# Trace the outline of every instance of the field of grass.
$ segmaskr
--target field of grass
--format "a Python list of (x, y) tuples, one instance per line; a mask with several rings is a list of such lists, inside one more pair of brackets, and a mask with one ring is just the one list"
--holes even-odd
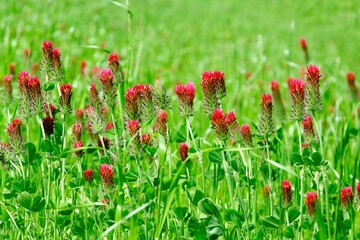
[[(348, 86), (347, 73), (360, 74), (360, 2), (350, 0), (340, 1), (263, 1), (167, 0), (61, 1), (0, 1), (0, 24), (1, 90), (0, 141), (0, 239), (291, 239), (360, 239), (360, 190), (359, 151), (360, 101), (359, 88)], [(315, 141), (310, 141), (303, 128), (304, 113), (296, 121), (291, 118), (293, 99), (289, 91), (294, 89), (288, 81), (289, 77), (306, 81), (306, 98), (308, 103), (310, 86), (305, 73), (310, 64), (320, 66), (320, 94), (322, 110), (306, 111), (311, 117)], [(225, 113), (235, 112), (237, 122), (231, 125), (223, 118), (204, 111), (206, 71), (223, 71), (225, 78), (226, 94), (212, 94), (222, 98), (214, 103)], [(106, 83), (106, 71), (102, 82), (93, 72), (95, 67), (102, 69), (108, 68), (108, 55), (115, 52), (119, 55), (124, 82)], [(192, 114), (180, 114), (179, 85), (193, 82), (196, 89)], [(17, 76), (23, 71), (39, 78), (41, 85), (41, 101), (35, 91), (20, 89)], [(138, 84), (151, 84), (151, 101), (143, 95), (134, 104), (142, 111), (134, 113), (129, 89)], [(61, 75), (57, 75), (56, 68), (42, 48), (45, 39), (61, 50)], [(280, 106), (270, 88), (271, 80), (278, 80), (286, 114), (277, 114)], [(239, 127), (248, 123), (252, 133), (251, 145)], [(72, 86), (70, 107), (64, 103), (68, 86), (60, 87), (66, 83)], [(274, 120), (274, 132), (265, 130), (269, 117), (269, 108)], [(301, 36), (307, 39), (308, 60), (299, 43)], [(89, 92), (92, 82), (98, 88), (100, 101)], [(4, 78), (13, 74), (11, 95)], [(50, 114), (44, 111), (53, 102), (58, 110)], [(146, 145), (141, 136), (149, 132), (152, 140)], [(85, 110), (85, 119), (75, 115), (77, 109)], [(265, 94), (272, 94), (273, 108), (269, 106)], [(96, 106), (107, 106), (107, 115), (100, 112)], [(73, 126), (77, 123), (82, 129), (79, 138)], [(55, 126), (44, 124), (43, 119), (48, 116)], [(312, 202), (308, 193), (316, 191), (317, 196)], [(117, 81), (120, 71), (111, 70)], [(86, 129), (89, 121), (92, 125), (92, 134)], [(285, 180), (289, 181), (291, 188), (287, 189)], [(298, 147), (307, 142), (309, 147)], [(141, 90), (133, 94), (146, 94)]]

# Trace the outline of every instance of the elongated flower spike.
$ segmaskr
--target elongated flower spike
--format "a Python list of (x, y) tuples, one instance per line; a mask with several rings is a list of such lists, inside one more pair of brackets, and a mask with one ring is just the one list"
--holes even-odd
[(93, 106), (94, 109), (99, 116), (101, 115), (101, 113), (103, 105), (99, 97), (99, 94), (95, 84), (94, 83), (90, 85), (89, 94), (89, 102), (91, 106)]
[(305, 57), (306, 62), (309, 62), (309, 56), (308, 47), (307, 40), (303, 37), (301, 37), (299, 41), (301, 49), (303, 50)]
[(61, 95), (60, 98), (60, 111), (64, 114), (70, 114), (72, 110), (71, 104), (72, 88), (70, 84), (63, 84), (60, 88)]
[(20, 119), (14, 119), (12, 123), (8, 124), (7, 130), (9, 141), (10, 146), (15, 153), (19, 153), (23, 151), (23, 139), (21, 133), (21, 127), (22, 123)]
[(276, 115), (280, 121), (282, 121), (286, 120), (286, 116), (284, 104), (280, 93), (280, 86), (278, 82), (279, 81), (274, 80), (272, 82), (271, 80), (270, 86), (272, 93), (272, 95), (274, 102), (275, 111)]
[(160, 80), (155, 80), (153, 91), (153, 99), (154, 107), (156, 112), (162, 109), (165, 110), (169, 108), (171, 100), (170, 99), (163, 84)]
[(103, 69), (100, 74), (100, 80), (102, 84), (102, 89), (104, 93), (104, 100), (109, 107), (110, 108), (114, 108), (116, 103), (116, 89), (114, 83), (114, 76), (111, 70), (112, 69)]
[(53, 48), (53, 44), (51, 41), (47, 41), (45, 40), (42, 45), (43, 56), (42, 57), (40, 67), (41, 71), (45, 74), (50, 74), (52, 69), (52, 64), (53, 52), (52, 54)]
[(212, 114), (214, 110), (221, 107), (220, 104), (220, 99), (226, 96), (226, 90), (224, 77), (224, 73), (223, 73), (219, 71), (209, 72), (211, 71), (205, 71), (202, 75), (202, 82), (201, 84), (204, 95), (204, 106), (205, 114), (209, 116)]
[(322, 109), (322, 104), (320, 92), (320, 86), (319, 81), (321, 76), (319, 67), (315, 65), (309, 65), (307, 68), (306, 74), (307, 84), (308, 82), (306, 89), (306, 108), (308, 112), (314, 112)]
[(54, 118), (49, 116), (46, 116), (43, 120), (43, 125), (46, 136), (49, 136), (53, 134), (54, 132)]
[(263, 94), (262, 96), (261, 107), (261, 111), (259, 125), (259, 134), (263, 136), (264, 137), (266, 137), (273, 134), (275, 130), (274, 128), (273, 115), (273, 111), (272, 96), (268, 94)]
[(92, 169), (88, 169), (84, 171), (84, 177), (85, 181), (90, 182), (92, 182), (94, 178), (94, 171)]
[(72, 128), (72, 133), (73, 141), (76, 142), (81, 140), (82, 130), (82, 125), (79, 123), (75, 123)]
[(223, 141), (224, 140), (228, 137), (229, 131), (228, 127), (225, 121), (226, 120), (226, 116), (224, 112), (220, 109), (215, 109), (211, 117), (213, 128), (214, 126), (215, 132), (216, 134), (219, 139), (219, 140)]
[[(87, 126), (88, 131), (89, 129), (90, 136), (94, 136), (91, 138), (94, 139), (93, 137), (97, 138), (98, 137), (96, 136), (104, 131), (104, 123), (101, 115), (100, 115), (95, 111), (93, 106), (89, 105), (91, 106), (86, 107), (85, 112), (86, 115), (89, 120), (89, 122)], [(90, 130), (91, 128), (91, 132)]]
[(241, 132), (242, 142), (244, 147), (251, 147), (253, 146), (252, 141), (252, 135), (250, 127), (248, 124), (243, 124), (241, 127)]
[(27, 79), (26, 88), (27, 96), (29, 99), (30, 104), (31, 114), (41, 114), (44, 110), (44, 101), (41, 89), (40, 82), (39, 78), (35, 77), (32, 77)]
[(139, 119), (140, 117), (139, 100), (140, 102), (138, 92), (133, 88), (129, 88), (126, 93), (125, 96), (126, 101), (125, 104), (125, 117), (127, 120), (134, 119)]
[(305, 85), (306, 85), (304, 81), (296, 79), (289, 79), (288, 82), (290, 92), (292, 100), (292, 106), (291, 119), (298, 121), (302, 121), (305, 111)]
[[(151, 86), (148, 84), (144, 85), (141, 85), (141, 87), (137, 94), (140, 102), (140, 111), (141, 115), (140, 116), (140, 120), (143, 122), (145, 122), (153, 118), (154, 116), (154, 110), (155, 110), (153, 102), (153, 96)], [(136, 89), (136, 85), (134, 88)]]
[(79, 123), (83, 123), (84, 119), (84, 114), (85, 114), (83, 109), (78, 109), (75, 111), (76, 121)]
[(52, 70), (51, 74), (52, 76), (52, 80), (59, 82), (63, 80), (64, 77), (63, 72), (61, 66), (60, 54), (60, 50), (58, 49), (53, 49), (52, 52)]
[(351, 187), (344, 187), (341, 191), (340, 198), (341, 201), (341, 205), (346, 208), (350, 206), (352, 202), (353, 198), (353, 194), (352, 189)]
[(114, 52), (112, 53), (110, 53), (108, 57), (108, 62), (109, 68), (110, 68), (112, 72), (115, 77), (115, 84), (123, 83), (123, 73), (120, 65), (119, 58), (118, 54)]
[(316, 212), (316, 204), (318, 201), (318, 197), (316, 191), (311, 192), (307, 193), (306, 199), (305, 203), (306, 203), (309, 216), (313, 216)]
[(355, 81), (356, 78), (355, 73), (351, 72), (348, 72), (346, 76), (349, 89), (354, 99), (360, 99), (360, 91), (358, 87), (356, 86)]
[(141, 145), (141, 141), (139, 133), (140, 128), (139, 121), (137, 120), (129, 120), (128, 123), (128, 129), (130, 136), (133, 140), (132, 145), (132, 153), (134, 154), (137, 152)]
[(312, 146), (310, 145), (317, 141), (317, 137), (314, 130), (313, 125), (312, 119), (310, 116), (306, 115), (305, 115), (304, 119), (302, 122), (303, 127), (304, 131), (305, 144), (308, 144), (308, 146)]
[[(75, 141), (73, 148), (74, 146), (74, 149), (80, 148), (84, 146), (81, 140), (76, 142)], [(82, 150), (76, 150), (75, 153), (78, 157), (82, 156), (84, 153), (84, 151)]]
[(241, 140), (241, 129), (237, 121), (236, 116), (234, 112), (229, 112), (226, 117), (225, 120), (225, 122), (229, 130), (230, 138), (231, 142), (234, 144), (239, 143)]
[(103, 184), (105, 187), (109, 187), (113, 185), (114, 184), (113, 181), (114, 172), (112, 166), (111, 166), (107, 164), (102, 164), (100, 167), (100, 175), (102, 179)]
[(284, 180), (282, 183), (282, 201), (285, 206), (289, 206), (291, 203), (292, 196), (291, 185), (289, 181), (288, 180)]
[(9, 104), (11, 102), (12, 98), (12, 83), (13, 75), (7, 75), (3, 77), (4, 90), (4, 100), (6, 104)]
[(147, 146), (151, 145), (151, 137), (150, 133), (143, 133), (141, 137), (141, 140), (142, 144), (147, 145)]
[(182, 161), (185, 161), (188, 156), (188, 152), (189, 148), (188, 144), (186, 142), (182, 142), (181, 144), (180, 142), (179, 149), (180, 156)]
[(31, 115), (31, 106), (29, 94), (27, 88), (27, 84), (30, 78), (29, 74), (26, 72), (20, 72), (18, 76), (18, 80), (20, 93), (19, 99), (20, 111), (20, 115), (24, 118), (29, 118)]
[(159, 110), (155, 125), (153, 126), (153, 130), (154, 132), (158, 132), (160, 134), (166, 139), (167, 139), (167, 115), (166, 111), (161, 109), (162, 110)]
[(193, 114), (193, 102), (195, 95), (195, 91), (196, 91), (194, 83), (190, 82), (185, 85), (178, 84), (176, 87), (175, 91), (179, 99), (180, 105), (180, 116), (185, 117), (194, 115)]

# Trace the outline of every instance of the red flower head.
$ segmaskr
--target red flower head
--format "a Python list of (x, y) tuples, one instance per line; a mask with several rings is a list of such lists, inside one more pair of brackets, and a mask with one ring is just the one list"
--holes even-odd
[(60, 87), (61, 97), (60, 101), (61, 109), (64, 113), (68, 113), (70, 112), (72, 108), (71, 109), (71, 104), (72, 88), (70, 84), (64, 84)]
[(26, 88), (27, 83), (30, 78), (29, 74), (28, 73), (29, 72), (24, 72), (20, 72), (18, 76), (18, 80), (20, 92), (21, 94), (25, 94)]
[(360, 197), (360, 182), (357, 182), (356, 186), (357, 196)]
[(311, 217), (312, 216), (316, 213), (316, 204), (318, 201), (318, 197), (316, 191), (312, 192), (307, 193), (306, 200), (305, 202), (307, 206), (308, 213)]
[(102, 86), (107, 86), (112, 85), (112, 82), (114, 78), (114, 75), (112, 74), (111, 69), (110, 69), (106, 68), (108, 69), (103, 69), (100, 73), (100, 78), (99, 76), (101, 83), (104, 85)]
[(30, 107), (33, 114), (34, 112), (34, 114), (43, 112), (44, 109), (43, 98), (41, 91), (40, 81), (39, 78), (35, 77), (32, 77), (27, 79), (26, 87), (27, 97), (29, 98), (28, 100), (30, 103)]
[(109, 107), (113, 107), (115, 105), (116, 101), (116, 90), (114, 86), (114, 76), (111, 70), (112, 69), (103, 69), (100, 74), (100, 77), (99, 77), (102, 84), (102, 88), (104, 93), (104, 99), (106, 103), (107, 103)]
[[(46, 116), (53, 117), (55, 116), (56, 112), (57, 109), (55, 105), (51, 103), (52, 104), (45, 104), (44, 103), (45, 108), (45, 112)], [(50, 105), (50, 107), (51, 111), (49, 111), (49, 105)]]
[(151, 135), (149, 133), (146, 133), (142, 134), (141, 138), (142, 144), (149, 146), (151, 143)]
[(228, 134), (228, 126), (225, 121), (226, 120), (226, 116), (224, 112), (220, 109), (215, 109), (211, 117), (213, 126), (215, 130), (215, 132), (217, 136), (220, 140), (224, 140), (227, 138)]
[(162, 110), (159, 110), (155, 125), (153, 126), (153, 130), (156, 132), (158, 132), (163, 136), (166, 138), (167, 138), (167, 115), (166, 111), (161, 109)]
[(54, 69), (59, 70), (61, 69), (60, 52), (60, 50), (56, 48), (52, 50), (52, 65)]
[(119, 56), (114, 52), (115, 53), (110, 53), (108, 57), (108, 64), (114, 75), (118, 72), (120, 64), (119, 63)]
[(304, 116), (305, 96), (305, 82), (301, 80), (295, 79), (289, 79), (288, 82), (290, 90), (290, 92), (292, 100), (292, 109), (291, 118), (298, 121), (302, 120), (303, 116)]
[(93, 106), (97, 113), (98, 114), (100, 115), (101, 111), (102, 105), (101, 101), (99, 97), (98, 91), (95, 84), (94, 83), (90, 85), (89, 96), (89, 101), (91, 106)]
[(210, 115), (216, 108), (220, 108), (220, 98), (226, 96), (226, 90), (224, 77), (224, 73), (217, 71), (211, 72), (205, 71), (202, 75), (202, 82), (201, 84), (204, 95), (204, 100), (205, 100), (204, 104), (205, 114)]
[[(87, 65), (85, 60), (82, 60), (80, 63), (80, 67), (82, 76), (86, 76), (86, 65)], [(98, 77), (97, 75), (96, 77)], [(100, 72), (100, 69), (99, 70)]]
[(20, 119), (14, 119), (12, 123), (8, 124), (7, 130), (9, 141), (9, 143), (11, 147), (14, 151), (19, 153), (19, 152), (23, 150), (23, 140), (21, 134), (21, 124), (22, 124)]
[(82, 129), (82, 125), (79, 123), (75, 123), (72, 128), (73, 139), (76, 141), (80, 141), (81, 139)]
[(279, 81), (273, 80), (272, 82), (271, 80), (270, 87), (273, 94), (274, 96), (274, 93), (279, 93), (280, 86), (278, 82)]
[(112, 186), (113, 184), (113, 177), (114, 173), (113, 169), (110, 165), (106, 164), (102, 164), (100, 167), (100, 175), (102, 179), (104, 186)]
[(289, 181), (285, 180), (284, 180), (282, 184), (282, 200), (284, 205), (289, 205), (291, 202), (292, 194), (291, 189), (291, 185)]
[(133, 136), (137, 134), (140, 129), (139, 121), (137, 120), (129, 120), (128, 123), (128, 130), (130, 134), (130, 136)]
[(308, 110), (313, 112), (314, 111), (320, 110), (322, 107), (321, 99), (320, 94), (320, 89), (319, 80), (321, 76), (319, 67), (315, 65), (309, 65), (307, 68), (306, 74), (306, 78), (308, 83), (306, 94), (306, 106)]
[(84, 110), (82, 109), (77, 109), (75, 113), (77, 122), (81, 122), (80, 123), (84, 120)]
[(353, 199), (353, 195), (352, 188), (350, 187), (344, 187), (341, 191), (340, 197), (342, 206), (347, 207), (350, 205)]
[(90, 182), (92, 182), (94, 178), (94, 171), (92, 169), (88, 169), (84, 171), (84, 177), (85, 181)]
[(53, 56), (53, 43), (50, 41), (44, 41), (42, 45), (43, 57), (42, 55), (41, 66), (41, 71), (45, 72), (47, 74), (51, 72)]
[(47, 41), (45, 40), (42, 45), (42, 50), (44, 55), (48, 54), (49, 56), (49, 58), (52, 54), (53, 47), (53, 43), (51, 41)]
[(9, 71), (11, 75), (14, 75), (15, 73), (15, 65), (12, 63), (10, 63), (9, 66)]
[(114, 125), (113, 122), (109, 122), (105, 127), (105, 132), (110, 131), (108, 130), (114, 129)]
[[(104, 148), (102, 149), (108, 150), (110, 147), (110, 140), (107, 138), (103, 138), (101, 141), (101, 138), (98, 138), (97, 140), (98, 146), (99, 148)], [(103, 153), (103, 150), (101, 149), (100, 152)]]
[[(74, 146), (74, 150), (75, 149), (83, 147), (83, 144), (81, 140), (76, 142), (75, 141), (73, 148)], [(78, 156), (80, 156), (84, 153), (83, 150), (78, 150), (74, 152), (76, 153), (75, 154)]]
[(248, 124), (243, 124), (241, 127), (241, 131), (242, 141), (245, 147), (252, 147), (252, 135), (250, 127)]
[(193, 102), (195, 95), (195, 87), (194, 83), (190, 82), (185, 85), (178, 84), (176, 87), (176, 93), (179, 99), (180, 103), (180, 115), (183, 116), (192, 116), (193, 114)]
[(299, 43), (300, 41), (300, 44), (301, 48), (305, 51), (307, 51), (307, 42), (305, 38), (303, 37), (301, 37)]
[(9, 101), (11, 100), (12, 96), (12, 83), (13, 75), (6, 75), (6, 77), (5, 75), (3, 79), (5, 94), (5, 99)]
[(186, 142), (182, 142), (181, 144), (180, 142), (179, 149), (180, 156), (182, 161), (185, 161), (188, 156), (188, 152), (189, 148), (187, 143)]
[(227, 126), (229, 130), (230, 134), (230, 140), (234, 143), (239, 143), (237, 142), (241, 141), (241, 130), (236, 118), (236, 116), (234, 112), (229, 112), (226, 117), (225, 119), (225, 123)]
[(24, 56), (27, 61), (29, 58), (30, 53), (30, 49), (25, 49), (24, 52)]
[(54, 118), (50, 117), (51, 116), (46, 116), (43, 120), (43, 124), (44, 130), (46, 135), (49, 136), (54, 133)]
[(273, 115), (273, 111), (272, 96), (268, 94), (263, 94), (262, 97), (261, 106), (261, 110), (259, 126), (259, 131), (260, 135), (266, 136), (272, 134), (274, 131)]
[(125, 96), (126, 101), (125, 105), (126, 117), (129, 119), (137, 119), (140, 117), (140, 113), (139, 109), (140, 105), (140, 96), (138, 92), (135, 88), (129, 88)]

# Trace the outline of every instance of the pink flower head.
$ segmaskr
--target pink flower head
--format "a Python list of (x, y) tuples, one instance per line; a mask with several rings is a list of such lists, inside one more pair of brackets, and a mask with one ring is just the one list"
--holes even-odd
[(341, 203), (342, 206), (347, 207), (350, 205), (353, 199), (353, 195), (352, 188), (350, 187), (344, 187), (341, 191), (340, 197)]
[(185, 161), (188, 156), (188, 152), (189, 148), (187, 143), (186, 142), (182, 142), (181, 144), (180, 142), (179, 149), (180, 156), (182, 161)]
[(72, 128), (72, 132), (74, 140), (76, 141), (80, 141), (81, 139), (82, 129), (82, 125), (79, 123), (75, 123)]
[(311, 85), (315, 85), (315, 86), (319, 84), (319, 80), (321, 76), (320, 72), (320, 68), (318, 66), (314, 65), (310, 65), (307, 67), (306, 76), (307, 82)]
[(129, 119), (138, 119), (140, 116), (140, 110), (139, 112), (140, 104), (140, 96), (138, 92), (139, 91), (134, 88), (129, 88), (126, 93), (125, 97), (126, 101), (125, 106), (126, 113), (126, 117)]
[(259, 126), (259, 131), (260, 135), (266, 136), (272, 134), (274, 131), (273, 115), (273, 111), (272, 96), (269, 94), (264, 94), (262, 95), (261, 106), (261, 110)]
[[(81, 140), (76, 142), (75, 141), (73, 148), (74, 146), (74, 150), (75, 149), (83, 147), (83, 144)], [(84, 153), (83, 150), (76, 150), (75, 153), (77, 156), (80, 156)]]
[(90, 182), (92, 182), (94, 178), (94, 171), (92, 169), (88, 169), (84, 171), (84, 177), (85, 181)]
[(107, 164), (102, 164), (100, 167), (100, 175), (102, 179), (104, 186), (112, 186), (113, 184), (113, 180), (114, 172), (112, 166), (111, 166)]
[(45, 40), (42, 45), (43, 57), (42, 55), (41, 66), (41, 71), (42, 71), (47, 74), (51, 72), (52, 68), (53, 60), (53, 44), (51, 41), (47, 41)]
[(128, 123), (128, 130), (130, 134), (130, 136), (135, 136), (138, 132), (140, 129), (139, 121), (137, 120), (129, 120)]
[(117, 75), (118, 71), (119, 73), (120, 67), (119, 69), (120, 64), (119, 61), (119, 57), (117, 53), (113, 52), (114, 53), (110, 53), (108, 57), (108, 64), (114, 75)]
[(110, 68), (107, 69), (103, 69), (100, 74), (100, 77), (99, 77), (102, 84), (102, 88), (104, 93), (104, 99), (106, 103), (107, 103), (109, 107), (114, 107), (116, 103), (116, 90), (114, 86), (114, 76)]
[(309, 65), (307, 68), (306, 74), (306, 78), (308, 83), (306, 91), (306, 106), (309, 111), (312, 112), (322, 109), (322, 105), (320, 93), (320, 89), (319, 80), (321, 76), (319, 67), (315, 65)]
[(151, 142), (151, 135), (148, 133), (143, 133), (141, 137), (142, 144), (149, 146)]
[(304, 51), (307, 51), (307, 42), (305, 38), (303, 37), (301, 37), (299, 42), (301, 47)]
[(44, 130), (46, 135), (49, 136), (54, 133), (54, 118), (50, 117), (51, 116), (46, 116), (43, 120), (43, 124)]
[(101, 82), (103, 85), (104, 86), (112, 85), (112, 82), (114, 78), (114, 76), (111, 70), (111, 69), (106, 68), (108, 69), (103, 69), (100, 73), (100, 77), (99, 77)]
[(201, 84), (204, 95), (204, 105), (205, 113), (208, 115), (212, 114), (212, 113), (216, 108), (220, 108), (220, 98), (226, 96), (226, 90), (224, 77), (224, 73), (223, 73), (219, 71), (209, 72), (211, 71), (205, 71), (202, 75), (202, 82)]
[(193, 113), (193, 102), (195, 95), (195, 87), (194, 83), (190, 82), (185, 85), (178, 84), (176, 87), (176, 93), (179, 99), (180, 103), (180, 112), (181, 116), (191, 116)]
[(25, 94), (26, 88), (27, 83), (30, 78), (30, 77), (28, 73), (29, 72), (24, 72), (20, 72), (18, 76), (18, 81), (19, 85), (20, 93)]
[(70, 112), (72, 108), (71, 109), (71, 104), (72, 88), (70, 84), (63, 84), (60, 88), (61, 96), (60, 103), (62, 110), (64, 113), (68, 113)]
[(289, 79), (288, 82), (290, 90), (290, 92), (292, 100), (292, 109), (291, 118), (299, 121), (303, 118), (304, 114), (305, 98), (305, 82), (301, 80), (295, 79)]
[(93, 82), (90, 86), (89, 95), (89, 101), (91, 106), (93, 106), (97, 113), (100, 114), (102, 106), (101, 100), (100, 100), (98, 91), (95, 84)]
[(316, 191), (315, 191), (307, 193), (307, 194), (305, 202), (307, 206), (308, 213), (311, 217), (312, 216), (316, 213), (316, 204), (318, 201), (318, 197)]
[(32, 113), (40, 113), (44, 110), (43, 107), (44, 107), (43, 102), (43, 97), (42, 95), (40, 82), (39, 78), (35, 77), (32, 77), (27, 79), (26, 88), (26, 95), (30, 104), (30, 108), (31, 106)]
[(82, 109), (77, 109), (75, 112), (75, 114), (77, 122), (82, 122), (84, 119), (84, 110)]
[(242, 141), (245, 147), (252, 147), (252, 135), (250, 127), (248, 124), (243, 124), (241, 127), (241, 131)]
[(291, 186), (290, 182), (288, 180), (284, 180), (282, 183), (282, 200), (284, 205), (289, 205), (291, 202), (292, 195)]
[(49, 57), (52, 53), (53, 47), (53, 43), (51, 41), (47, 41), (45, 40), (42, 45), (42, 50), (44, 55), (49, 54)]

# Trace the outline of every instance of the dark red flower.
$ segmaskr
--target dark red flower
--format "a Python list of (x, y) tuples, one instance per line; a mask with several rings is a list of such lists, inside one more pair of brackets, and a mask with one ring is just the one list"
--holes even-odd
[(110, 131), (108, 130), (114, 129), (114, 125), (113, 122), (109, 122), (105, 127), (105, 132)]
[(51, 72), (52, 65), (53, 51), (53, 44), (51, 41), (47, 41), (45, 40), (42, 45), (43, 57), (42, 55), (41, 66), (41, 71), (42, 71), (47, 74)]
[(288, 180), (284, 180), (282, 183), (282, 200), (284, 205), (288, 205), (291, 204), (292, 193), (291, 189), (291, 185), (289, 181)]
[(252, 135), (250, 127), (248, 124), (243, 124), (241, 127), (241, 131), (242, 141), (245, 147), (252, 147)]
[(182, 161), (185, 161), (188, 156), (188, 152), (189, 148), (187, 143), (186, 142), (182, 142), (181, 144), (180, 142), (179, 149), (180, 156)]
[(290, 92), (292, 100), (292, 109), (291, 118), (295, 120), (299, 121), (303, 119), (305, 108), (304, 110), (305, 104), (305, 82), (301, 80), (295, 79), (289, 79), (288, 82), (290, 90)]
[(94, 178), (94, 171), (92, 169), (88, 169), (84, 171), (84, 177), (85, 181), (90, 182), (92, 182)]
[(46, 135), (49, 136), (54, 133), (54, 118), (50, 117), (51, 116), (46, 116), (43, 120), (43, 124), (44, 130)]
[(344, 187), (341, 191), (340, 198), (342, 206), (347, 207), (350, 205), (353, 199), (353, 195), (352, 188), (350, 187)]
[(133, 136), (137, 134), (140, 129), (139, 121), (137, 120), (129, 120), (128, 123), (128, 130), (130, 134), (130, 136)]
[(113, 180), (114, 172), (112, 166), (111, 166), (107, 164), (102, 164), (100, 167), (100, 175), (102, 179), (104, 186), (112, 186), (113, 184)]
[(305, 202), (307, 206), (308, 213), (311, 217), (312, 216), (316, 213), (316, 204), (318, 201), (318, 197), (316, 191), (311, 192), (307, 193), (306, 200)]
[[(74, 146), (74, 150), (75, 149), (83, 147), (83, 144), (81, 140), (76, 142), (75, 141), (73, 148)], [(76, 150), (75, 153), (77, 156), (80, 156), (84, 153), (83, 150)]]
[(141, 140), (144, 145), (150, 145), (151, 141), (151, 137), (150, 133), (143, 133), (141, 137)]
[(61, 107), (63, 112), (65, 113), (69, 113), (70, 112), (72, 108), (71, 109), (71, 104), (72, 88), (70, 84), (63, 84), (60, 88), (61, 95), (60, 102)]

